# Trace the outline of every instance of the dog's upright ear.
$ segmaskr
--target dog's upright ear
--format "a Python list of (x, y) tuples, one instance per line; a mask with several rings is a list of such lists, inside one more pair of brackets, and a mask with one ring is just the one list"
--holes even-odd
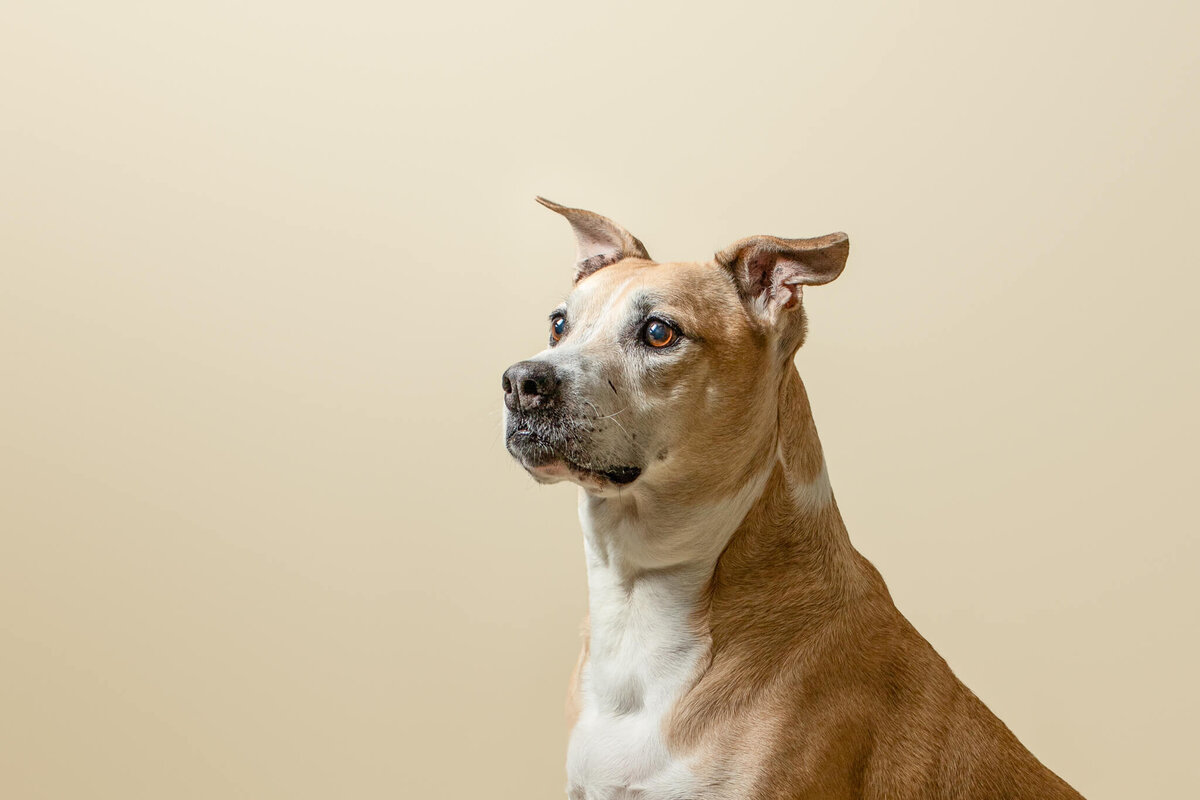
[(650, 257), (643, 244), (625, 229), (608, 218), (587, 210), (565, 207), (541, 197), (536, 197), (537, 202), (566, 218), (571, 225), (578, 242), (577, 265), (575, 283), (604, 267), (630, 257), (646, 259)]
[(731, 272), (741, 294), (772, 322), (777, 321), (784, 312), (800, 305), (803, 285), (824, 285), (838, 277), (845, 267), (849, 250), (848, 235), (838, 232), (815, 238), (787, 239), (763, 235), (741, 239), (715, 255), (716, 262)]

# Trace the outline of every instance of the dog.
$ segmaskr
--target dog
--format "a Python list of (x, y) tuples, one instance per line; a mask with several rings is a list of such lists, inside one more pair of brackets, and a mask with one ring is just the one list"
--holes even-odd
[(736, 242), (705, 263), (655, 262), (639, 240), (607, 217), (537, 198), (571, 224), (579, 247), (573, 288), (565, 302), (550, 314), (549, 347), (504, 371), (505, 437), (508, 451), (539, 483), (578, 483), (589, 597), (583, 649), (571, 680), (568, 703), (567, 795), (570, 800), (695, 800), (983, 798), (1080, 798), (1077, 792), (1037, 760), (956, 676), (894, 605), (879, 572), (852, 546), (835, 502), (806, 392), (793, 360), (807, 333), (802, 289), (831, 282), (843, 271), (850, 247), (845, 233), (805, 239), (753, 236)]

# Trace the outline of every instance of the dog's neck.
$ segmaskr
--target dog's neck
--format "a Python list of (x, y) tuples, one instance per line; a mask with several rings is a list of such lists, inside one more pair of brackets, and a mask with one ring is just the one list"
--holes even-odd
[[(742, 639), (761, 622), (776, 618), (774, 602), (782, 595), (805, 598), (796, 607), (822, 607), (852, 591), (861, 569), (835, 505), (805, 390), (797, 372), (790, 366), (781, 379), (776, 428), (757, 445), (757, 469), (733, 495), (707, 504), (681, 507), (651, 490), (617, 499), (581, 494), (580, 516), (585, 535), (589, 591), (589, 682), (592, 699), (616, 714), (644, 704), (668, 703), (683, 685), (696, 675), (697, 664)], [(803, 615), (790, 619), (787, 624), (804, 625)]]

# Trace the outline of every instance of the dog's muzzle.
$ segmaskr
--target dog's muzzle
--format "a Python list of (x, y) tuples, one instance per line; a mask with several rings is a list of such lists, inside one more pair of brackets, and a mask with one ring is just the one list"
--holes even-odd
[(502, 379), (505, 406), (508, 411), (506, 430), (506, 446), (512, 456), (537, 477), (538, 470), (559, 462), (579, 477), (622, 485), (631, 483), (640, 476), (642, 468), (633, 466), (603, 466), (596, 464), (588, 446), (596, 418), (573, 411), (567, 397), (564, 381), (554, 365), (543, 361), (527, 360), (513, 365), (504, 372)]

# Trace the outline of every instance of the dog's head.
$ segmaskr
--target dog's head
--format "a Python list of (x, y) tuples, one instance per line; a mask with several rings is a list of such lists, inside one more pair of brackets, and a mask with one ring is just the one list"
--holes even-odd
[(841, 273), (848, 254), (848, 238), (841, 232), (807, 240), (757, 236), (740, 240), (704, 263), (656, 263), (641, 242), (611, 220), (581, 209), (566, 208), (539, 198), (540, 202), (569, 220), (579, 241), (575, 285), (565, 301), (549, 315), (549, 346), (536, 356), (512, 365), (503, 375), (507, 449), (539, 482), (574, 481), (592, 493), (604, 495), (643, 485), (659, 485), (698, 499), (715, 497), (744, 484), (763, 454), (775, 446), (780, 380), (806, 334), (801, 287), (829, 283)]

